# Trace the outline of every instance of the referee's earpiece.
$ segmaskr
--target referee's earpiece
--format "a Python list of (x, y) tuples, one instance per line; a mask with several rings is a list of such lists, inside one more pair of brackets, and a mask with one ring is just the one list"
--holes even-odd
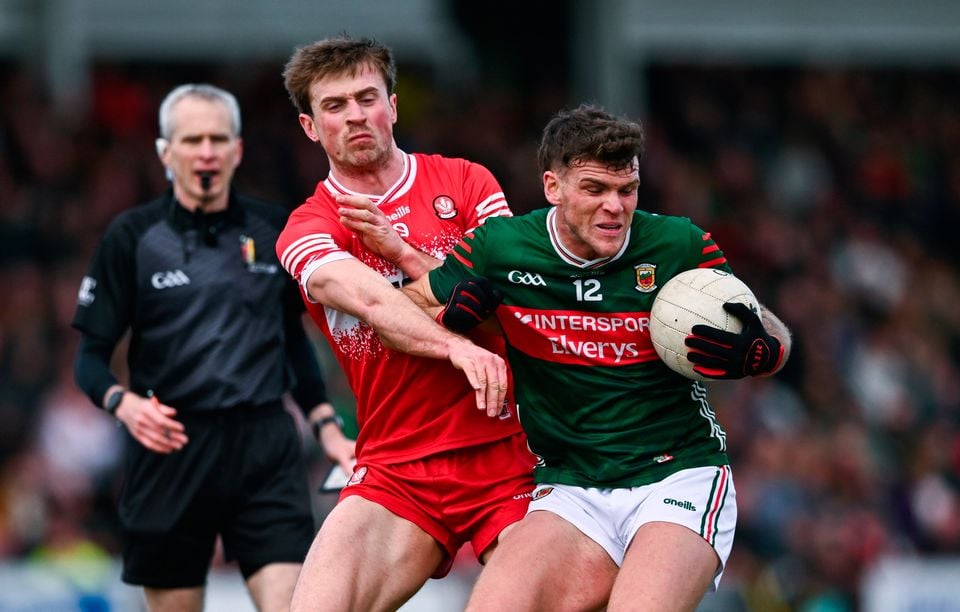
[(173, 174), (170, 168), (165, 163), (163, 158), (169, 146), (169, 141), (163, 137), (155, 139), (155, 146), (157, 154), (164, 166), (165, 170), (165, 175), (168, 181), (173, 181)]

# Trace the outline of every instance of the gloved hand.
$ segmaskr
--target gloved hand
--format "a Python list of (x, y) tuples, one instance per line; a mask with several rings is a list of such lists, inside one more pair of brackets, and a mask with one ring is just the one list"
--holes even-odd
[(772, 373), (780, 365), (784, 351), (781, 342), (766, 332), (758, 315), (745, 304), (733, 302), (723, 304), (724, 310), (741, 320), (744, 326), (739, 335), (706, 325), (695, 325), (692, 329), (692, 334), (686, 337), (685, 344), (690, 349), (687, 356), (690, 362), (695, 363), (694, 371), (706, 377), (717, 379), (735, 379)]
[(454, 291), (437, 319), (444, 327), (456, 333), (463, 334), (469, 331), (493, 314), (503, 298), (502, 292), (494, 287), (486, 277), (477, 277), (467, 280), (461, 281), (454, 287)]

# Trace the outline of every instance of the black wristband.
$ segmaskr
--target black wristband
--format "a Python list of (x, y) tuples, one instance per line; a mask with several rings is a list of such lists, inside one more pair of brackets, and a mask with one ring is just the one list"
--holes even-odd
[(315, 438), (319, 440), (321, 429), (325, 426), (332, 423), (336, 424), (338, 428), (343, 429), (343, 421), (339, 414), (335, 414), (323, 417), (315, 421), (311, 422), (311, 427)]
[(123, 387), (111, 393), (102, 408), (109, 414), (112, 416), (116, 416), (116, 411), (122, 401), (126, 391)]

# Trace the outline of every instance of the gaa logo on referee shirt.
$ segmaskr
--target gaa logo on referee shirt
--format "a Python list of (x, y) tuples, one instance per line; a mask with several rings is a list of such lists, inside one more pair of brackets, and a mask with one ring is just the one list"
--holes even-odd
[(191, 280), (182, 270), (176, 270), (154, 273), (151, 277), (151, 285), (156, 289), (160, 290), (182, 286), (190, 284)]

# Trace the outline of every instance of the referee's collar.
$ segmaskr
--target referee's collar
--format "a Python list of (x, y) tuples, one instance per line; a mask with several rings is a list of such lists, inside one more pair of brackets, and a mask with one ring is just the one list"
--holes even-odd
[(182, 232), (192, 229), (205, 230), (212, 227), (220, 228), (229, 225), (242, 225), (244, 218), (243, 210), (235, 193), (231, 188), (226, 209), (210, 213), (205, 213), (201, 210), (190, 211), (181, 204), (174, 195), (172, 189), (168, 189), (168, 217), (172, 225), (177, 231)]

